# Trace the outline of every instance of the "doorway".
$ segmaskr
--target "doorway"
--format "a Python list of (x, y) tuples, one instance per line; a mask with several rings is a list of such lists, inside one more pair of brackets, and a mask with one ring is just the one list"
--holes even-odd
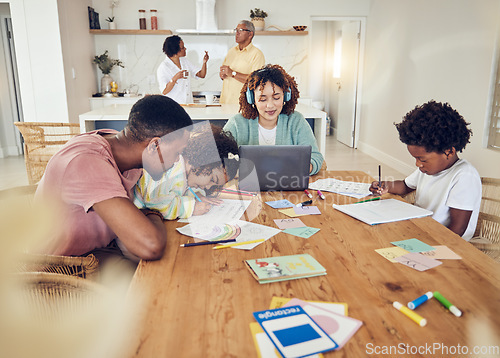
[(7, 148), (15, 148), (18, 150), (7, 150), (7, 155), (17, 155), (22, 154), (23, 150), (22, 143), (22, 138), (20, 134), (14, 127), (13, 123), (23, 120), (23, 116), (19, 83), (17, 64), (12, 25), (10, 14), (5, 12), (5, 7), (3, 7), (0, 17), (1, 31), (1, 41), (3, 49), (2, 54), (5, 65), (5, 80), (4, 85), (8, 93), (7, 99), (5, 101), (4, 105), (11, 108), (5, 108), (9, 116), (2, 119), (4, 128), (10, 128), (13, 130), (5, 130)]
[(324, 110), (328, 113), (335, 137), (338, 141), (352, 148), (356, 148), (359, 130), (359, 125), (362, 89), (361, 91), (364, 57), (364, 42), (366, 27), (366, 17), (312, 17), (311, 36), (310, 86), (312, 100), (324, 102)]

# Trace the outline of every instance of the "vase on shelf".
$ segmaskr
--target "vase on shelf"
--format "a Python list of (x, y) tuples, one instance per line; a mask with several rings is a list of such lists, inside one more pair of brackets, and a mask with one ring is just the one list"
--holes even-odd
[(108, 74), (103, 74), (103, 76), (101, 79), (101, 93), (107, 93), (111, 92), (111, 82), (113, 82), (113, 81), (112, 77)]
[(108, 23), (109, 25), (109, 29), (111, 30), (115, 30), (117, 29), (116, 22), (110, 22)]
[(254, 26), (256, 31), (264, 31), (265, 27), (265, 22), (264, 18), (256, 17), (251, 20)]

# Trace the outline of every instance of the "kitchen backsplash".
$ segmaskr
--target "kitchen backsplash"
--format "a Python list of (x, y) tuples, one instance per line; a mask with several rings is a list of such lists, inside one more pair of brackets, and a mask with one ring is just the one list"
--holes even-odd
[[(118, 89), (121, 93), (128, 88), (139, 93), (155, 94), (160, 92), (156, 77), (156, 70), (165, 57), (162, 51), (163, 42), (167, 36), (157, 35), (95, 35), (96, 56), (108, 50), (111, 58), (120, 59), (126, 68), (115, 67), (111, 73), (112, 78), (118, 83)], [(307, 83), (308, 73), (308, 36), (257, 36), (253, 40), (254, 45), (261, 49), (265, 55), (266, 63), (278, 64), (296, 78), (300, 90), (303, 94), (308, 93)], [(193, 91), (220, 91), (222, 87), (222, 82), (219, 77), (219, 69), (229, 49), (236, 45), (233, 35), (181, 35), (187, 50), (187, 57), (195, 66), (201, 66), (204, 51), (208, 51), (210, 58), (208, 62), (208, 71), (205, 79), (196, 79), (191, 82)], [(101, 74), (98, 70), (96, 81), (100, 83)]]

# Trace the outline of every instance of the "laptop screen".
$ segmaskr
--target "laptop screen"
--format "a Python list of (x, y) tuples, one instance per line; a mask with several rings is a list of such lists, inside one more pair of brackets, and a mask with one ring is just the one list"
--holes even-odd
[(239, 147), (240, 158), (239, 177), (239, 187), (241, 190), (254, 191), (295, 191), (307, 189), (309, 181), (309, 173), (311, 157), (311, 146), (287, 145), (273, 145), (269, 146), (261, 145), (243, 145)]

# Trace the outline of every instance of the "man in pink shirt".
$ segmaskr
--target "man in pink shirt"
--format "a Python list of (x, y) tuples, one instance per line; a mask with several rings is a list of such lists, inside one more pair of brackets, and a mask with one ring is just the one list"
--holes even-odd
[(185, 128), (193, 123), (182, 107), (168, 97), (157, 95), (144, 97), (132, 107), (126, 127), (120, 132), (113, 130), (99, 130), (79, 135), (73, 138), (57, 153), (52, 157), (40, 182), (36, 194), (37, 199), (43, 198), (47, 202), (58, 204), (58, 225), (57, 240), (51, 242), (47, 252), (60, 255), (82, 255), (114, 244), (114, 239), (118, 238), (128, 251), (141, 259), (154, 260), (162, 257), (166, 245), (167, 237), (161, 214), (147, 209), (139, 210), (132, 204), (133, 188), (141, 175), (143, 166), (155, 178), (160, 178), (162, 174), (172, 166), (186, 146), (190, 131)]

